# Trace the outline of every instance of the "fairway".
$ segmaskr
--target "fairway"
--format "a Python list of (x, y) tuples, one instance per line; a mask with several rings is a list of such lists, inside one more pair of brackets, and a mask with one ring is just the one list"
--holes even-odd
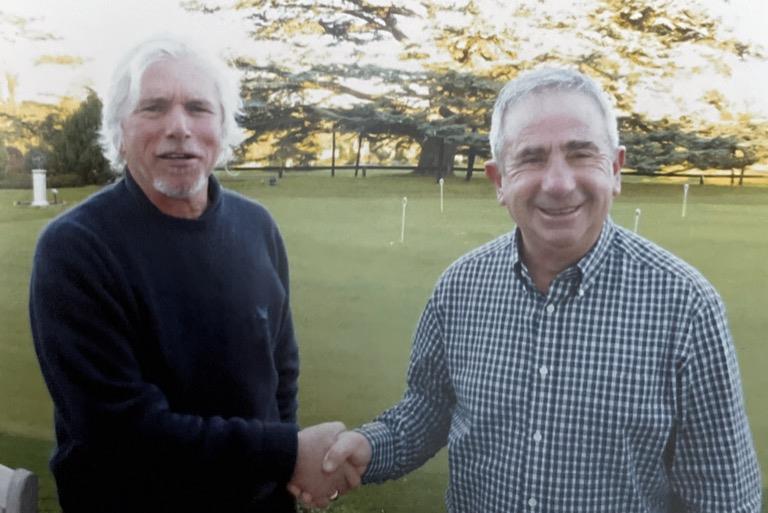
[[(221, 177), (225, 185), (260, 201), (271, 210), (285, 238), (291, 265), (292, 307), (301, 351), (300, 420), (305, 425), (338, 418), (351, 427), (367, 421), (398, 400), (403, 391), (412, 333), (425, 302), (440, 273), (461, 254), (513, 228), (506, 211), (497, 205), (492, 187), (480, 176), (468, 183), (458, 177), (445, 183), (445, 210), (441, 215), (437, 184), (431, 179), (394, 175), (369, 175), (366, 179), (342, 175), (332, 179), (326, 174), (288, 174), (272, 187), (264, 174), (246, 173)], [(763, 472), (764, 488), (768, 484), (768, 348), (765, 342), (768, 321), (768, 186), (734, 187), (690, 184), (686, 218), (681, 218), (682, 187), (678, 184), (638, 183), (624, 183), (624, 191), (613, 207), (612, 218), (619, 224), (632, 229), (636, 210), (640, 208), (639, 232), (695, 265), (718, 289), (725, 300), (740, 362), (750, 422)], [(46, 462), (52, 445), (52, 410), (33, 352), (27, 314), (28, 282), (35, 239), (46, 221), (96, 189), (61, 189), (66, 205), (39, 209), (12, 206), (14, 201), (30, 199), (31, 191), (0, 190), (0, 433), (0, 464), (28, 467), (42, 477), (41, 512), (57, 511), (54, 490)], [(447, 480), (447, 459), (444, 451), (422, 468), (399, 481), (366, 487), (336, 502), (328, 511), (348, 513), (434, 513), (444, 511), (443, 495)], [(400, 243), (403, 196), (407, 196), (405, 240)]]

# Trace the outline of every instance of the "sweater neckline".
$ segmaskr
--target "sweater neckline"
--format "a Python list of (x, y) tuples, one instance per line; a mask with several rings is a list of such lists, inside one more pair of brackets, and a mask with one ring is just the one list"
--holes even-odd
[(127, 166), (124, 170), (124, 176), (123, 181), (128, 191), (143, 212), (150, 217), (152, 221), (160, 222), (178, 227), (184, 227), (192, 229), (204, 227), (214, 219), (220, 209), (221, 199), (221, 187), (218, 181), (212, 173), (208, 179), (208, 203), (204, 212), (197, 218), (193, 219), (181, 218), (168, 215), (159, 210), (155, 204), (151, 202), (139, 185), (136, 182)]

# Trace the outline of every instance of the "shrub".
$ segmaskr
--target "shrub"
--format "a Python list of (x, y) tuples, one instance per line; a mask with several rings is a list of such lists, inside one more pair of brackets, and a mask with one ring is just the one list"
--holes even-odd
[(22, 174), (14, 174), (0, 178), (0, 189), (32, 189), (32, 179), (31, 174), (24, 173)]

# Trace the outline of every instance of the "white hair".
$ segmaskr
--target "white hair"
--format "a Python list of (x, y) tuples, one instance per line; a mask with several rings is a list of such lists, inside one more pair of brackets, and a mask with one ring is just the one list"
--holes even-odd
[(225, 163), (232, 157), (234, 148), (238, 147), (244, 138), (243, 130), (238, 126), (236, 117), (242, 113), (242, 103), (239, 78), (234, 71), (220, 59), (189, 42), (173, 36), (163, 35), (142, 42), (128, 52), (120, 61), (114, 71), (104, 103), (100, 133), (100, 143), (103, 153), (115, 171), (121, 171), (125, 164), (121, 151), (123, 140), (122, 123), (135, 107), (139, 99), (141, 80), (148, 67), (157, 62), (166, 59), (188, 59), (201, 68), (213, 81), (222, 113), (221, 148), (217, 161), (217, 165)]
[(580, 93), (594, 100), (604, 119), (609, 143), (613, 149), (618, 148), (619, 142), (617, 120), (614, 110), (607, 96), (600, 86), (592, 79), (578, 71), (567, 69), (542, 68), (525, 72), (509, 82), (501, 89), (494, 106), (489, 139), (493, 160), (500, 158), (503, 146), (503, 128), (505, 115), (509, 108), (531, 95), (545, 91), (571, 91)]

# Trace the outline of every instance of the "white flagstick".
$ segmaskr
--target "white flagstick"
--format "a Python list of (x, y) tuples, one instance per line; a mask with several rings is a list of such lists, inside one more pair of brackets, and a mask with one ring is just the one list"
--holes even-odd
[(688, 199), (689, 184), (685, 183), (683, 187), (683, 197), (682, 210), (681, 217), (684, 218), (686, 217), (687, 197)]
[(444, 193), (443, 195), (444, 189), (444, 180), (442, 177), (439, 179), (440, 193), (440, 210), (442, 214), (444, 210)]
[(641, 214), (641, 209), (636, 207), (635, 211), (634, 224), (634, 232), (636, 233), (638, 232), (639, 222)]
[(401, 232), (400, 243), (404, 243), (404, 242), (406, 215), (407, 197), (403, 197), (402, 202), (402, 211)]

